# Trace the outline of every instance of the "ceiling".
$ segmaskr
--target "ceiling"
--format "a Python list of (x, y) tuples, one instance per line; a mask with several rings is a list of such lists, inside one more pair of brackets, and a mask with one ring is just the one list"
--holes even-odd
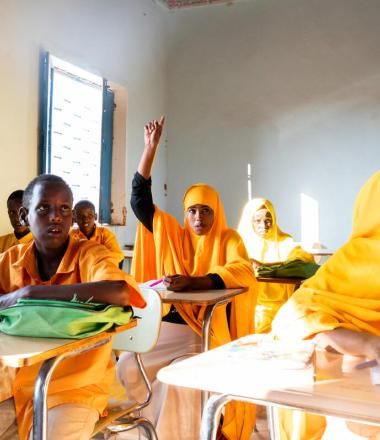
[(235, 0), (158, 0), (161, 4), (165, 5), (168, 9), (176, 9), (185, 8), (193, 6), (197, 6), (217, 4), (226, 4), (230, 5), (230, 4), (234, 3)]

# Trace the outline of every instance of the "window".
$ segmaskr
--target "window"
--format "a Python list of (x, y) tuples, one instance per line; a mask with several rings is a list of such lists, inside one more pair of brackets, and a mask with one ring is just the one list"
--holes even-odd
[(103, 223), (111, 223), (111, 183), (114, 94), (107, 84), (106, 80), (49, 54), (45, 53), (42, 58), (41, 73), (40, 139), (39, 162), (39, 173), (51, 173), (61, 176), (72, 188), (75, 202), (81, 199), (87, 199), (93, 202), (99, 215), (99, 221)]

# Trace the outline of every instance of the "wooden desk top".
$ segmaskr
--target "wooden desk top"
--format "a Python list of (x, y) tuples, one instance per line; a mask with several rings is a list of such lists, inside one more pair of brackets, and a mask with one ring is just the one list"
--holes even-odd
[(11, 367), (21, 367), (31, 365), (67, 352), (73, 352), (79, 349), (91, 346), (102, 341), (111, 340), (113, 335), (131, 328), (135, 327), (137, 323), (136, 320), (133, 320), (127, 324), (91, 337), (80, 339), (33, 338), (31, 337), (11, 336), (0, 333), (0, 361), (5, 365)]
[(227, 301), (235, 296), (245, 292), (248, 290), (245, 286), (241, 288), (229, 289), (199, 290), (195, 290), (190, 292), (173, 292), (173, 291), (157, 289), (157, 291), (161, 297), (162, 303), (171, 303), (169, 304), (181, 303), (201, 305), (212, 305), (223, 301)]
[(363, 358), (345, 356), (317, 351), (316, 361), (317, 381), (306, 370), (287, 370), (292, 372), (287, 376), (283, 370), (274, 371), (268, 368), (260, 371), (254, 368), (254, 362), (247, 357), (244, 359), (228, 356), (222, 346), (171, 365), (160, 370), (158, 376), (160, 381), (170, 384), (235, 396), (237, 400), (251, 399), (260, 400), (264, 404), (280, 405), (303, 409), (307, 411), (373, 423), (380, 423), (380, 387), (371, 384), (369, 369), (355, 370), (354, 365), (363, 361)]

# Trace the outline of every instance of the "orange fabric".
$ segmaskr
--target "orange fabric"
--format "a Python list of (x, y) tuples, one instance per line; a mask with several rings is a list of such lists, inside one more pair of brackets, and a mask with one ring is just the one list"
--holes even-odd
[[(351, 237), (318, 271), (314, 276), (307, 280), (285, 305), (281, 308), (272, 324), (273, 333), (279, 338), (292, 340), (312, 337), (318, 333), (335, 329), (340, 327), (359, 332), (367, 332), (374, 335), (380, 336), (380, 281), (379, 277), (380, 265), (379, 253), (380, 249), (380, 212), (378, 208), (380, 197), (380, 172), (376, 172), (367, 182), (360, 191), (355, 204)], [(325, 421), (320, 417), (309, 424), (304, 418), (300, 420), (305, 428), (304, 435), (297, 437), (290, 436), (295, 428), (294, 420), (290, 423), (283, 423), (283, 438), (308, 439), (321, 438)], [(289, 417), (289, 413), (284, 413), (283, 420)]]
[(17, 238), (14, 233), (10, 233), (2, 236), (0, 238), (0, 253), (4, 252), (9, 249), (9, 248), (18, 244), (26, 244), (32, 241), (34, 239), (30, 231), (29, 233), (22, 237), (23, 238), (17, 239)]
[[(214, 223), (208, 234), (200, 236), (193, 233), (185, 218), (184, 227), (180, 226), (175, 218), (156, 207), (153, 220), (153, 233), (149, 232), (143, 225), (139, 224), (136, 239), (132, 264), (132, 273), (137, 280), (141, 282), (162, 277), (167, 274), (180, 274), (192, 276), (203, 276), (209, 273), (218, 274), (224, 281), (226, 288), (241, 287), (248, 287), (248, 292), (235, 297), (232, 302), (230, 323), (227, 322), (225, 306), (221, 306), (216, 309), (211, 326), (211, 343), (213, 347), (226, 343), (237, 338), (254, 332), (254, 311), (256, 300), (257, 283), (244, 245), (241, 238), (237, 232), (227, 227), (224, 210), (217, 192), (212, 188), (203, 184), (190, 186), (184, 197), (184, 212), (190, 205), (203, 204), (212, 208), (214, 212)], [(228, 406), (225, 416), (224, 433), (229, 440), (248, 439), (254, 426), (254, 414), (252, 405), (235, 403)], [(175, 304), (177, 309), (183, 318), (197, 334), (201, 335), (201, 330), (205, 308), (200, 306)]]
[[(118, 264), (124, 260), (124, 254), (120, 247), (116, 237), (114, 233), (106, 227), (97, 225), (92, 236), (88, 240), (104, 245), (112, 254)], [(76, 239), (88, 239), (78, 228), (72, 228), (69, 235)]]
[[(55, 275), (48, 281), (41, 281), (36, 265), (36, 258), (34, 244), (15, 246), (0, 256), (0, 294), (11, 292), (28, 285), (48, 285), (69, 284), (107, 280), (125, 280), (128, 284), (131, 296), (129, 304), (140, 307), (144, 307), (145, 303), (139, 292), (136, 282), (127, 274), (121, 271), (115, 266), (112, 258), (104, 247), (89, 241), (70, 240), (68, 247)], [(110, 385), (114, 377), (113, 365), (110, 359), (111, 342), (102, 347), (63, 361), (57, 368), (49, 385), (48, 402), (49, 408), (65, 403), (77, 403), (86, 404), (95, 408), (102, 414), (107, 404)], [(20, 440), (26, 439), (32, 422), (32, 398), (35, 379), (41, 364), (37, 364), (29, 367), (23, 367), (18, 370), (14, 384), (13, 393), (15, 400)]]
[(380, 172), (370, 178), (360, 191), (355, 204), (353, 222), (353, 230), (350, 238), (318, 271), (314, 276), (304, 282), (300, 288), (280, 311), (274, 322), (274, 331), (279, 337), (300, 338), (306, 338), (321, 332), (341, 327), (356, 331), (362, 331), (380, 336), (380, 280), (378, 274), (380, 270), (379, 250), (380, 246), (380, 215), (377, 207), (380, 200)]

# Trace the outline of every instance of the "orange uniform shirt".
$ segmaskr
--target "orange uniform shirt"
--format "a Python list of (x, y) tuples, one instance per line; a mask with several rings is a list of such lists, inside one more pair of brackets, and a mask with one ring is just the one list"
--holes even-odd
[(25, 244), (30, 242), (34, 239), (30, 231), (29, 233), (22, 237), (23, 238), (17, 239), (17, 238), (14, 233), (10, 233), (2, 236), (0, 236), (0, 253), (4, 252), (9, 249), (9, 248), (18, 244)]
[[(132, 306), (144, 307), (145, 303), (133, 278), (116, 267), (113, 259), (104, 247), (90, 241), (70, 239), (69, 244), (56, 273), (49, 281), (41, 281), (36, 264), (36, 257), (34, 244), (15, 246), (0, 256), (0, 294), (11, 292), (28, 285), (56, 285), (109, 280), (124, 280), (128, 283), (130, 291), (130, 302)], [(113, 365), (110, 358), (111, 348), (111, 342), (99, 348), (63, 361), (57, 368), (49, 385), (48, 408), (67, 403), (80, 403), (96, 408), (101, 415), (107, 404), (109, 389), (114, 377)], [(41, 365), (37, 364), (32, 366), (18, 369), (13, 387), (20, 436), (20, 440), (26, 439), (32, 422), (32, 398), (35, 379)]]
[(110, 230), (103, 226), (96, 225), (95, 231), (89, 240), (78, 228), (72, 228), (70, 234), (73, 238), (78, 239), (84, 239), (96, 242), (96, 243), (104, 245), (112, 254), (115, 259), (117, 260), (117, 264), (124, 260), (124, 254), (120, 247), (116, 237), (114, 233)]

